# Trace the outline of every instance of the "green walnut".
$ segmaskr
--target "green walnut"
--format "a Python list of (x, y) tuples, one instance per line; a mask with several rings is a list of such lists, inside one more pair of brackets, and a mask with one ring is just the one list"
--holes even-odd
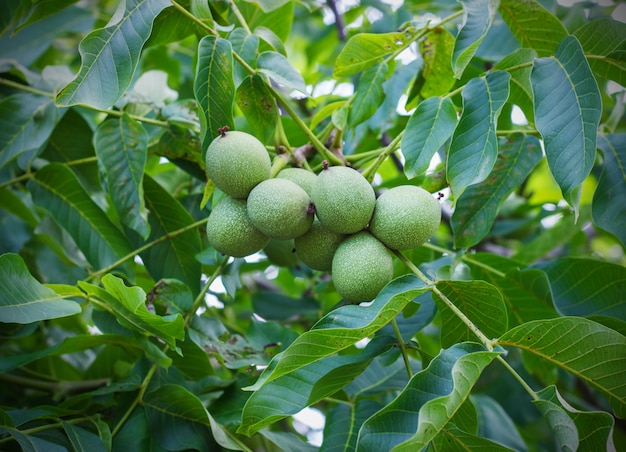
[(312, 188), (311, 198), (315, 206), (316, 214), (322, 224), (329, 230), (343, 234), (355, 233), (367, 227), (374, 209), (376, 199), (374, 190), (368, 181), (357, 171), (351, 168), (341, 166), (329, 167), (325, 165), (324, 169), (317, 176)]
[(392, 280), (394, 272), (392, 255), (386, 246), (367, 231), (362, 231), (344, 239), (335, 252), (332, 263), (332, 277), (336, 290), (346, 301), (353, 302), (369, 301), (375, 298), (384, 286)]
[(426, 242), (436, 231), (439, 226), (441, 218), (441, 210), (440, 203), (428, 192), (420, 187), (409, 185), (405, 185), (392, 188), (380, 195), (377, 200), (369, 228), (371, 233), (389, 248), (399, 250), (406, 250), (415, 248)]
[(317, 177), (315, 173), (302, 168), (290, 167), (289, 168), (285, 168), (278, 172), (276, 176), (278, 178), (282, 178), (290, 180), (298, 185), (306, 191), (309, 196), (311, 195), (312, 186)]
[(282, 267), (293, 267), (299, 263), (299, 258), (295, 251), (294, 239), (284, 240), (271, 239), (267, 245), (263, 249), (263, 251), (267, 257), (270, 263)]
[(345, 237), (344, 235), (329, 230), (322, 225), (317, 218), (315, 219), (309, 231), (303, 235), (294, 240), (295, 249), (298, 256), (302, 262), (313, 269), (323, 271), (331, 271), (332, 267), (332, 260), (336, 250)]
[(309, 230), (314, 219), (314, 212), (309, 196), (302, 188), (290, 180), (278, 178), (273, 178), (260, 182), (250, 193), (247, 200), (247, 211), (251, 221), (258, 229), (270, 238), (285, 240), (292, 239), (304, 234)]
[(259, 251), (268, 244), (270, 239), (261, 232), (253, 225), (248, 216), (246, 201), (226, 196), (215, 206), (209, 215), (206, 226), (206, 233), (210, 245), (223, 254), (235, 257), (244, 257)]
[(222, 130), (220, 135), (213, 140), (208, 147), (205, 158), (207, 175), (214, 182), (215, 186), (233, 198), (246, 198), (251, 190), (260, 182), (269, 178), (271, 169), (271, 161), (265, 146), (256, 138), (248, 133), (237, 131), (226, 131)]

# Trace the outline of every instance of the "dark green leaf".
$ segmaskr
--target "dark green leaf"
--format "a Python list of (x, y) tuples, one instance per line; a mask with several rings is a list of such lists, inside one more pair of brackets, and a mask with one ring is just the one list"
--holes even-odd
[(366, 399), (360, 399), (353, 405), (341, 404), (341, 403), (330, 409), (326, 418), (324, 433), (324, 440), (319, 451), (328, 452), (342, 452), (356, 449), (357, 437), (360, 428), (363, 422), (383, 407), (375, 401)]
[(479, 421), (478, 432), (479, 436), (489, 439), (512, 449), (520, 451), (527, 448), (526, 444), (518, 431), (514, 422), (510, 417), (506, 410), (494, 399), (484, 394), (471, 395), (470, 398), (477, 412)]
[(444, 450), (447, 452), (456, 452), (454, 451), (464, 452), (470, 450), (479, 450), (481, 449), (490, 451), (509, 451), (513, 450), (483, 437), (471, 434), (458, 428), (451, 422), (449, 426), (443, 428), (441, 432), (433, 439), (432, 443), (435, 450)]
[(459, 0), (463, 7), (464, 14), (462, 27), (456, 37), (452, 58), (452, 63), (454, 70), (454, 77), (461, 78), (462, 74), (490, 29), (499, 4), (499, 0), (473, 0), (475, 1)]
[(149, 235), (150, 230), (147, 218), (143, 193), (143, 176), (147, 158), (148, 134), (140, 123), (125, 114), (120, 119), (110, 119), (100, 124), (94, 133), (94, 147), (106, 189), (122, 222), (145, 238)]
[[(476, 280), (472, 281), (438, 281), (435, 286), (458, 308), (488, 337), (498, 337), (506, 332), (508, 323), (507, 312), (502, 296), (496, 287), (484, 281)], [(474, 333), (436, 296), (437, 305), (442, 317), (442, 346), (446, 348), (458, 342), (476, 340)]]
[(617, 417), (622, 419), (626, 418), (626, 386), (623, 381), (623, 371), (626, 367), (626, 337), (600, 324), (584, 318), (570, 317), (564, 317), (553, 319), (532, 321), (516, 327), (504, 334), (497, 342), (502, 346), (508, 345), (520, 348), (536, 355), (554, 364), (571, 373), (598, 390), (607, 397)]
[(50, 136), (56, 124), (63, 114), (64, 110), (58, 110), (51, 99), (47, 97), (21, 92), (5, 98), (0, 101), (0, 168), (24, 153), (40, 150)]
[(48, 17), (58, 13), (64, 9), (76, 3), (79, 0), (42, 0), (35, 4), (31, 13), (27, 20), (23, 22), (20, 26), (16, 28), (16, 32), (32, 24), (40, 21)]
[(260, 54), (257, 59), (257, 63), (258, 71), (265, 74), (275, 82), (285, 86), (285, 87), (297, 90), (306, 95), (307, 95), (306, 85), (302, 76), (292, 65), (288, 59), (283, 55), (279, 53), (271, 51), (267, 51)]
[(542, 157), (542, 152), (539, 140), (534, 137), (521, 134), (515, 134), (500, 141), (498, 157), (488, 178), (477, 184), (469, 186), (458, 199), (451, 220), (451, 224), (454, 234), (455, 248), (468, 248), (477, 244), (488, 234), (502, 205), (509, 195), (525, 180)]
[(107, 274), (102, 279), (103, 288), (79, 281), (78, 286), (91, 296), (99, 298), (102, 302), (101, 306), (114, 314), (121, 325), (132, 330), (153, 335), (160, 338), (169, 345), (171, 349), (176, 349), (176, 339), (184, 340), (184, 320), (179, 314), (162, 317), (148, 311), (145, 304), (146, 298), (145, 292), (139, 286), (127, 287), (121, 279), (111, 274)]
[[(149, 219), (151, 231), (148, 241), (162, 240), (140, 253), (142, 259), (151, 276), (156, 280), (167, 278), (179, 279), (190, 287), (194, 295), (199, 292), (201, 272), (201, 265), (194, 257), (203, 250), (198, 228), (189, 229), (181, 233), (177, 232), (193, 224), (194, 220), (186, 209), (160, 185), (152, 177), (144, 175), (144, 193), (146, 201), (146, 206), (150, 212)], [(137, 240), (137, 247), (142, 244)]]
[(542, 263), (537, 266), (547, 274), (550, 281), (555, 306), (562, 316), (578, 316), (582, 317), (605, 316), (626, 319), (626, 268), (621, 265), (590, 259), (571, 257), (567, 257), (550, 262)]
[(532, 320), (557, 317), (558, 314), (553, 305), (550, 284), (545, 272), (534, 268), (527, 269), (523, 263), (490, 253), (477, 253), (464, 256), (464, 262), (470, 266), (472, 277), (485, 280), (497, 287), (500, 291), (507, 306), (509, 326), (514, 326)]
[(560, 42), (567, 37), (569, 33), (560, 21), (536, 0), (500, 0), (499, 11), (502, 17), (520, 44), (522, 48), (534, 49), (540, 57), (553, 55)]
[(529, 123), (534, 124), (533, 93), (530, 81), (530, 75), (532, 67), (531, 63), (537, 57), (537, 53), (531, 49), (518, 49), (495, 64), (493, 69), (498, 70), (505, 70), (511, 75), (510, 94), (508, 103), (517, 105), (523, 112)]
[(85, 104), (100, 108), (109, 108), (121, 97), (130, 85), (143, 47), (150, 35), (153, 22), (161, 10), (170, 4), (165, 0), (129, 0), (120, 4), (119, 9), (109, 24), (103, 28), (92, 31), (80, 42), (79, 51), (82, 58), (81, 67), (75, 79), (57, 95), (57, 105), (62, 106)]
[(278, 113), (277, 104), (268, 87), (260, 75), (251, 75), (243, 80), (237, 89), (236, 96), (236, 102), (250, 124), (254, 135), (265, 143), (269, 142), (274, 135)]
[(613, 234), (626, 246), (626, 134), (612, 134), (610, 135), (599, 135), (598, 140), (598, 146), (604, 153), (603, 170), (593, 197), (592, 210), (592, 217), (595, 224)]
[[(183, 433), (199, 432), (189, 424), (199, 424), (210, 428), (214, 438), (221, 446), (230, 450), (237, 450), (250, 451), (250, 449), (234, 435), (215, 421), (198, 398), (180, 385), (166, 384), (147, 394), (143, 399), (143, 403), (146, 407), (148, 416), (167, 429), (172, 429), (176, 432)], [(177, 439), (190, 448), (195, 441), (187, 442), (193, 438), (184, 439)], [(174, 437), (167, 441), (174, 441)]]
[(336, 78), (344, 77), (356, 74), (375, 64), (384, 56), (392, 53), (406, 45), (407, 36), (403, 33), (384, 33), (380, 34), (364, 33), (358, 33), (350, 38), (337, 57), (332, 75)]
[(252, 294), (252, 300), (254, 311), (264, 318), (270, 320), (283, 320), (298, 316), (318, 318), (319, 304), (312, 298), (303, 297), (293, 298), (277, 292), (259, 290)]
[(267, 380), (266, 377), (272, 377), (272, 365), (279, 365), (280, 360), (274, 361), (251, 389), (255, 389), (245, 405), (242, 415), (242, 423), (237, 431), (248, 436), (266, 426), (290, 415), (296, 414), (304, 408), (336, 392), (352, 380), (367, 367), (373, 358), (389, 348), (394, 338), (385, 337), (372, 340), (362, 352), (354, 354), (337, 355), (302, 366), (292, 372)]
[(81, 312), (81, 308), (79, 304), (73, 301), (60, 298), (55, 292), (39, 283), (29, 272), (22, 258), (16, 254), (2, 254), (0, 258), (0, 289), (3, 295), (0, 299), (0, 322), (26, 324), (43, 320), (68, 316)]
[(545, 152), (551, 172), (562, 190), (565, 200), (578, 211), (581, 185), (593, 167), (596, 150), (596, 137), (602, 109), (601, 95), (579, 43), (575, 37), (569, 36), (560, 44), (554, 57), (536, 59), (531, 74), (531, 82), (534, 94), (536, 125), (544, 140)]
[(71, 443), (74, 451), (79, 452), (104, 452), (108, 450), (99, 436), (87, 430), (77, 426), (78, 425), (71, 424), (61, 419), (61, 423), (66, 434)]
[(448, 98), (433, 97), (420, 102), (408, 122), (401, 143), (401, 149), (406, 161), (405, 171), (408, 177), (412, 178), (422, 174), (427, 170), (434, 155), (451, 136), (457, 124), (456, 112), (452, 101)]
[(97, 269), (106, 267), (131, 252), (131, 247), (122, 233), (114, 225), (105, 213), (88, 195), (70, 168), (62, 164), (52, 163), (37, 171), (29, 184), (30, 191), (36, 204), (48, 210), (56, 222), (68, 232), (93, 268)]
[(348, 117), (348, 123), (354, 127), (372, 116), (380, 106), (385, 96), (383, 89), (383, 83), (387, 75), (388, 69), (387, 64), (380, 62), (371, 67), (367, 68), (360, 77), (356, 90), (354, 99), (351, 105)]
[(235, 89), (233, 75), (233, 64), (232, 47), (229, 41), (211, 36), (204, 36), (198, 46), (198, 60), (194, 83), (194, 93), (199, 106), (199, 116), (201, 129), (203, 156), (208, 144), (219, 134), (218, 129), (227, 126), (234, 129), (233, 112), (233, 107), (235, 96)]
[(314, 452), (319, 451), (317, 447), (305, 441), (305, 438), (299, 436), (294, 433), (281, 431), (275, 431), (264, 429), (258, 433), (282, 450), (287, 451), (310, 452)]
[(463, 90), (463, 110), (458, 124), (454, 132), (447, 159), (447, 177), (454, 195), (458, 199), (468, 186), (483, 181), (490, 173), (496, 160), (498, 148), (496, 132), (497, 119), (509, 95), (509, 74), (503, 71), (495, 71), (484, 77), (471, 79)]
[(482, 346), (472, 343), (462, 343), (443, 350), (434, 358), (426, 369), (414, 375), (404, 390), (390, 403), (367, 420), (360, 429), (357, 447), (366, 450), (420, 450), (448, 425), (451, 419), (469, 395), (470, 391), (483, 370), (499, 353), (487, 352)]
[(562, 450), (597, 450), (616, 450), (613, 441), (613, 431), (614, 419), (609, 413), (603, 412), (580, 411), (569, 405), (562, 397), (555, 386), (549, 386), (538, 392), (540, 399), (534, 402), (547, 419), (554, 430), (558, 444)]
[(11, 429), (9, 432), (13, 438), (20, 446), (23, 452), (65, 452), (69, 449), (54, 442), (43, 439), (33, 435), (24, 434), (17, 430)]
[(427, 290), (423, 282), (414, 276), (406, 275), (391, 282), (383, 289), (372, 303), (368, 306), (346, 305), (332, 311), (321, 319), (308, 331), (299, 336), (283, 353), (272, 372), (268, 377), (268, 382), (335, 353), (352, 345), (381, 328), (390, 321), (410, 302), (419, 294)]

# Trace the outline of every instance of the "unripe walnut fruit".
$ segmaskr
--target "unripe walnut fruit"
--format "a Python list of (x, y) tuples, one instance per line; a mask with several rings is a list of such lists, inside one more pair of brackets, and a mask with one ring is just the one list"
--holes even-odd
[(330, 271), (332, 267), (332, 259), (337, 248), (344, 238), (344, 235), (329, 230), (322, 225), (317, 218), (315, 219), (309, 231), (303, 235), (294, 240), (295, 250), (301, 261), (313, 269), (323, 271)]
[(441, 215), (440, 203), (428, 192), (420, 187), (409, 185), (404, 185), (392, 188), (380, 195), (377, 200), (369, 228), (371, 233), (389, 248), (399, 250), (406, 250), (416, 248), (428, 240), (436, 231), (440, 223)]
[(332, 263), (332, 277), (336, 290), (346, 301), (355, 302), (369, 301), (375, 298), (383, 287), (392, 280), (394, 272), (392, 254), (381, 242), (368, 232), (363, 231), (346, 238), (339, 246), (334, 255)]
[(311, 198), (315, 206), (317, 216), (322, 224), (331, 231), (343, 234), (355, 233), (367, 227), (374, 209), (376, 199), (374, 191), (369, 182), (357, 171), (348, 167), (337, 166), (333, 167), (326, 167), (318, 175), (312, 187)]
[(207, 237), (210, 245), (223, 254), (235, 257), (244, 257), (259, 251), (268, 244), (269, 238), (263, 234), (253, 225), (248, 216), (247, 211), (246, 201), (227, 196), (214, 206), (208, 218), (206, 226)]
[(310, 229), (314, 216), (310, 198), (302, 188), (290, 180), (277, 178), (272, 178), (259, 183), (250, 193), (247, 200), (247, 208), (250, 219), (255, 226), (268, 237), (283, 240), (292, 239), (302, 235)]
[(260, 182), (269, 178), (271, 169), (271, 161), (265, 146), (256, 138), (248, 133), (237, 131), (224, 131), (208, 145), (205, 157), (207, 175), (221, 191), (234, 198), (246, 198), (251, 190)]

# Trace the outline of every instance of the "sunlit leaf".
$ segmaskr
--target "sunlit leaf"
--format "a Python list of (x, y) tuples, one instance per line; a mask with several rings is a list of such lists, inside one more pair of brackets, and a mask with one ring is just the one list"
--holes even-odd
[(451, 419), (469, 395), (470, 391), (483, 370), (499, 353), (487, 352), (482, 346), (472, 343), (463, 343), (444, 349), (434, 358), (426, 369), (414, 375), (404, 390), (390, 403), (367, 420), (360, 429), (357, 448), (367, 450), (419, 450), (426, 445), (449, 424)]
[(551, 172), (562, 190), (565, 200), (578, 211), (580, 198), (580, 186), (590, 172), (594, 162), (596, 150), (596, 137), (602, 109), (601, 97), (597, 83), (588, 65), (580, 45), (575, 37), (569, 35), (558, 47), (555, 56), (535, 60), (531, 76), (531, 82), (534, 94), (536, 125), (544, 140), (545, 152)]
[(454, 77), (461, 78), (462, 74), (477, 50), (480, 44), (489, 31), (498, 8), (499, 0), (476, 0), (472, 1), (460, 0), (460, 2), (463, 6), (463, 25), (456, 37), (452, 58), (452, 63), (454, 70)]
[[(458, 308), (488, 337), (499, 337), (507, 330), (508, 322), (506, 307), (498, 289), (487, 282), (478, 280), (470, 281), (442, 281), (436, 283), (437, 288)], [(446, 348), (458, 342), (476, 340), (474, 333), (454, 314), (455, 313), (436, 296), (437, 305), (442, 317), (442, 346)]]
[(58, 106), (67, 106), (79, 104), (85, 104), (100, 108), (109, 108), (121, 97), (130, 85), (143, 47), (150, 35), (153, 22), (161, 10), (170, 4), (165, 0), (128, 0), (122, 3), (109, 23), (103, 28), (92, 31), (80, 43), (79, 50), (82, 60), (80, 69), (75, 79), (58, 94), (56, 101)]
[(344, 77), (356, 74), (373, 65), (383, 57), (403, 47), (406, 43), (407, 38), (405, 33), (383, 33), (379, 34), (367, 33), (358, 33), (350, 38), (337, 57), (333, 72), (334, 78)]
[(408, 122), (401, 143), (401, 149), (406, 161), (405, 171), (408, 177), (412, 178), (424, 173), (428, 168), (434, 155), (452, 135), (457, 124), (457, 119), (454, 104), (449, 98), (432, 97), (419, 103)]
[(462, 92), (463, 100), (463, 110), (458, 124), (454, 132), (447, 159), (447, 177), (454, 195), (457, 199), (468, 186), (483, 181), (490, 173), (496, 160), (498, 148), (498, 142), (496, 134), (497, 120), (501, 110), (509, 95), (509, 74), (503, 71), (490, 72), (486, 77), (472, 79), (465, 87)]
[(454, 234), (455, 248), (468, 248), (477, 244), (488, 234), (502, 205), (509, 195), (525, 180), (542, 157), (542, 152), (539, 140), (536, 137), (516, 134), (500, 141), (497, 159), (488, 178), (481, 182), (467, 188), (457, 200), (454, 212), (451, 219), (451, 224)]
[[(254, 34), (251, 34), (242, 28), (237, 28), (231, 32), (228, 39), (231, 43), (234, 52), (238, 54), (251, 68), (256, 68), (256, 61), (259, 45), (259, 37)], [(234, 61), (234, 73), (235, 85), (238, 87), (243, 80), (251, 74), (237, 61)]]
[(226, 126), (234, 128), (233, 109), (235, 97), (235, 89), (233, 75), (233, 65), (232, 46), (229, 41), (211, 36), (204, 36), (198, 46), (198, 59), (197, 68), (194, 80), (194, 93), (199, 106), (199, 120), (200, 118), (203, 156), (210, 142), (219, 134), (218, 129)]
[(52, 290), (42, 285), (31, 275), (22, 258), (18, 254), (7, 253), (0, 256), (0, 289), (4, 295), (0, 299), (0, 323), (15, 323), (26, 324), (43, 320), (68, 316), (81, 312), (81, 306), (74, 301), (62, 299)]
[(587, 56), (591, 70), (601, 77), (613, 80), (624, 86), (626, 79), (626, 61), (623, 56), (623, 52), (626, 48), (626, 25), (622, 22), (607, 18), (605, 19), (598, 19), (584, 24), (573, 33), (579, 40)]
[(56, 124), (62, 116), (65, 111), (57, 109), (52, 100), (47, 97), (24, 92), (3, 98), (0, 102), (0, 168), (22, 154), (39, 150), (50, 136)]
[(380, 106), (384, 98), (384, 94), (382, 86), (388, 71), (388, 66), (381, 62), (363, 71), (362, 75), (360, 76), (356, 91), (354, 100), (351, 106), (348, 117), (348, 121), (351, 126), (356, 126), (373, 115)]
[(508, 345), (523, 349), (548, 361), (571, 373), (598, 390), (607, 397), (617, 417), (622, 419), (626, 418), (626, 387), (623, 383), (623, 371), (626, 367), (626, 337), (600, 324), (584, 318), (572, 317), (562, 317), (553, 319), (531, 321), (511, 329), (499, 339), (498, 343), (504, 346)]
[(302, 76), (292, 65), (288, 59), (283, 55), (279, 53), (271, 51), (267, 51), (260, 54), (257, 59), (257, 65), (258, 71), (265, 74), (272, 80), (289, 88), (297, 90), (304, 94), (307, 94), (306, 85)]
[(426, 99), (435, 96), (441, 96), (447, 94), (455, 82), (453, 66), (450, 63), (455, 42), (455, 38), (449, 31), (444, 28), (437, 28), (427, 35), (425, 39), (419, 42), (420, 53), (424, 61), (424, 65), (416, 81), (420, 96)]
[(70, 168), (64, 164), (52, 163), (37, 171), (29, 184), (29, 188), (35, 203), (43, 208), (48, 210), (56, 222), (68, 232), (93, 268), (97, 269), (106, 267), (131, 252), (131, 247), (122, 233), (111, 221), (104, 211), (90, 198)]
[(595, 224), (615, 235), (622, 243), (626, 246), (626, 134), (613, 134), (609, 135), (599, 135), (598, 140), (598, 146), (604, 153), (604, 160), (602, 172), (592, 201), (592, 217)]
[(510, 86), (510, 95), (507, 103), (517, 105), (522, 110), (529, 123), (534, 124), (533, 93), (530, 81), (530, 75), (532, 67), (531, 63), (537, 57), (537, 53), (531, 49), (526, 49), (522, 48), (516, 50), (502, 59), (494, 65), (494, 70), (505, 70), (511, 75)]
[(106, 189), (122, 222), (146, 239), (150, 232), (143, 194), (143, 179), (144, 169), (147, 159), (148, 134), (140, 123), (125, 115), (118, 119), (110, 119), (100, 124), (94, 135), (94, 147)]
[(568, 36), (568, 32), (562, 23), (536, 0), (500, 0), (499, 11), (502, 17), (522, 47), (535, 50), (540, 57), (553, 55), (557, 47), (562, 40)]

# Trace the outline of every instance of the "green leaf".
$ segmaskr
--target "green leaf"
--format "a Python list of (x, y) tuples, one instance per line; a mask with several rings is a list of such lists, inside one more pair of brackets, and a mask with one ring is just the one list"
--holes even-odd
[(526, 268), (523, 263), (491, 253), (477, 253), (470, 255), (464, 255), (464, 261), (471, 269), (472, 278), (482, 279), (494, 285), (500, 290), (508, 310), (509, 326), (515, 326), (531, 320), (557, 317), (558, 313), (553, 306), (550, 283), (545, 273), (541, 270), (534, 268)]
[(357, 399), (355, 404), (338, 404), (330, 410), (327, 415), (323, 435), (324, 438), (321, 449), (325, 452), (343, 452), (349, 450), (355, 450), (359, 430), (362, 424), (371, 416), (382, 408), (381, 404), (373, 400), (365, 399)]
[(109, 219), (105, 212), (90, 198), (70, 168), (62, 164), (52, 163), (37, 171), (28, 185), (30, 191), (36, 204), (49, 211), (53, 219), (68, 232), (94, 269), (103, 268), (115, 262), (122, 257), (130, 254), (131, 248), (125, 237)]
[(0, 289), (3, 295), (0, 299), (0, 322), (26, 324), (48, 319), (52, 319), (72, 315), (81, 312), (81, 308), (79, 304), (73, 301), (60, 298), (55, 292), (39, 283), (29, 272), (22, 258), (16, 254), (8, 253), (0, 255)]
[[(626, 59), (625, 48), (621, 48), (621, 49), (605, 57), (603, 56), (588, 55), (589, 66), (599, 77), (614, 81), (621, 85), (626, 85)], [(625, 43), (622, 47), (626, 47)]]
[(560, 42), (568, 36), (568, 32), (562, 23), (536, 0), (500, 0), (499, 11), (503, 19), (510, 29), (522, 48), (534, 49), (540, 57), (553, 55)]
[(534, 124), (533, 94), (530, 82), (530, 75), (532, 68), (531, 64), (538, 54), (532, 49), (518, 49), (505, 57), (495, 64), (493, 70), (506, 70), (511, 76), (510, 93), (508, 103), (516, 105), (520, 107), (527, 119), (529, 123)]
[(454, 76), (458, 79), (460, 79), (464, 71), (491, 27), (495, 15), (498, 8), (499, 0), (476, 0), (472, 1), (464, 0), (459, 0), (463, 7), (463, 22), (462, 27), (456, 37), (454, 48), (452, 55), (452, 63), (454, 70)]
[[(582, 450), (616, 450), (613, 441), (613, 431), (614, 419), (609, 413), (601, 412), (580, 411), (569, 405), (562, 397), (555, 386), (549, 386), (538, 392), (540, 399), (534, 402), (547, 419), (555, 431), (557, 441), (561, 449)], [(554, 421), (563, 422), (555, 426)]]
[[(202, 251), (202, 244), (198, 228), (188, 228), (194, 223), (194, 219), (178, 200), (150, 176), (145, 174), (143, 184), (146, 206), (150, 212), (149, 219), (151, 232), (147, 242), (159, 240), (159, 242), (139, 253), (150, 275), (156, 280), (167, 278), (179, 279), (189, 286), (194, 296), (198, 294), (200, 289), (201, 266), (194, 256)], [(135, 243), (138, 248), (143, 242), (136, 240)], [(181, 233), (178, 232), (185, 227), (189, 229)]]
[(61, 419), (60, 421), (67, 436), (70, 441), (74, 451), (79, 452), (85, 451), (86, 452), (104, 452), (108, 450), (99, 436), (85, 429), (69, 423)]
[[(234, 53), (237, 53), (251, 68), (256, 68), (256, 62), (259, 45), (259, 40), (258, 36), (249, 33), (242, 28), (237, 28), (231, 32), (228, 39), (231, 43)], [(235, 85), (239, 86), (244, 79), (250, 75), (246, 69), (237, 61), (234, 64), (234, 74)]]
[(103, 176), (105, 187), (122, 222), (145, 238), (149, 235), (150, 230), (143, 195), (142, 181), (147, 158), (148, 134), (140, 123), (125, 114), (121, 118), (107, 120), (100, 124), (94, 133), (94, 146), (100, 169)]
[(401, 149), (406, 161), (405, 172), (410, 179), (422, 174), (427, 170), (434, 155), (445, 143), (451, 136), (457, 124), (456, 113), (453, 102), (448, 98), (432, 97), (420, 102), (408, 121), (401, 143)]
[(512, 451), (512, 450), (498, 443), (482, 437), (468, 433), (458, 428), (451, 422), (449, 426), (443, 428), (441, 432), (433, 439), (432, 443), (435, 450), (444, 450), (447, 452), (456, 452), (454, 451), (464, 452), (470, 450), (478, 450), (480, 449), (492, 451)]
[(285, 86), (285, 87), (297, 90), (306, 95), (308, 95), (303, 77), (292, 65), (290, 61), (282, 54), (272, 51), (261, 52), (257, 59), (257, 65), (258, 71), (266, 75), (275, 82)]
[(30, 15), (27, 20), (22, 23), (16, 28), (14, 32), (17, 32), (26, 27), (32, 24), (40, 21), (61, 11), (69, 6), (75, 4), (79, 0), (42, 0), (35, 4)]
[(332, 311), (323, 317), (309, 330), (300, 335), (282, 354), (271, 374), (267, 378), (268, 382), (335, 353), (348, 347), (378, 330), (394, 318), (413, 298), (427, 289), (423, 282), (412, 275), (407, 275), (390, 282), (369, 306), (349, 305), (343, 306)]
[(554, 57), (536, 59), (530, 76), (534, 94), (536, 127), (543, 137), (546, 155), (550, 169), (563, 194), (566, 201), (578, 211), (581, 185), (593, 167), (596, 150), (596, 137), (602, 109), (601, 95), (579, 43), (574, 36), (568, 36), (559, 46)]
[(145, 292), (139, 286), (127, 287), (121, 279), (111, 274), (107, 274), (102, 279), (103, 288), (80, 281), (78, 283), (79, 287), (90, 296), (98, 298), (103, 302), (99, 305), (115, 315), (121, 325), (134, 331), (155, 336), (163, 340), (172, 349), (176, 349), (176, 339), (184, 340), (184, 320), (179, 314), (162, 317), (153, 313), (149, 312), (145, 304), (146, 298)]
[(166, 384), (146, 394), (143, 400), (143, 404), (147, 409), (150, 418), (151, 410), (159, 415), (152, 416), (154, 420), (159, 419), (159, 423), (164, 422), (170, 426), (163, 425), (167, 430), (172, 429), (181, 433), (188, 431), (186, 425), (196, 423), (210, 428), (214, 438), (220, 446), (230, 450), (250, 451), (250, 449), (234, 435), (216, 422), (206, 409), (201, 401), (196, 396), (180, 385)]
[(522, 184), (543, 156), (539, 140), (532, 136), (527, 136), (520, 133), (512, 135), (500, 141), (498, 156), (493, 168), (488, 178), (481, 182), (467, 188), (457, 200), (451, 220), (451, 224), (454, 235), (454, 244), (456, 248), (468, 248), (480, 242), (489, 232), (503, 203), (512, 192)]
[[(458, 308), (488, 337), (498, 337), (506, 332), (508, 323), (507, 312), (502, 296), (496, 287), (484, 281), (477, 280), (471, 281), (437, 281), (436, 285), (439, 290)], [(444, 348), (448, 347), (456, 343), (476, 339), (474, 333), (440, 300), (439, 296), (434, 296), (442, 318), (442, 334), (441, 341)]]
[(572, 257), (566, 257), (550, 262), (542, 263), (537, 266), (547, 274), (550, 281), (555, 306), (561, 315), (585, 317), (602, 316), (614, 317), (618, 319), (626, 319), (626, 303), (624, 303), (624, 287), (626, 287), (626, 268), (621, 265), (591, 259)]
[(354, 100), (351, 105), (348, 117), (348, 121), (351, 126), (355, 126), (359, 124), (372, 116), (380, 106), (384, 99), (383, 83), (388, 73), (388, 68), (387, 64), (380, 62), (371, 67), (367, 68), (360, 77), (356, 90)]
[(480, 420), (478, 428), (478, 435), (515, 450), (520, 451), (527, 450), (527, 447), (514, 422), (506, 411), (497, 401), (485, 394), (477, 394), (469, 396), (477, 412), (478, 419)]
[(598, 145), (604, 154), (603, 169), (593, 196), (592, 209), (592, 217), (595, 224), (601, 228), (613, 234), (626, 246), (626, 133), (618, 134), (602, 135), (598, 136)]
[(260, 75), (252, 75), (245, 78), (237, 88), (236, 97), (237, 104), (245, 116), (249, 123), (255, 136), (265, 143), (269, 142), (274, 135), (278, 113), (277, 104), (268, 87)]
[(233, 64), (232, 47), (229, 41), (211, 36), (204, 36), (198, 46), (198, 57), (197, 68), (194, 80), (194, 94), (199, 106), (199, 120), (200, 118), (203, 155), (210, 142), (219, 134), (218, 129), (227, 126), (234, 129), (233, 108), (235, 96), (235, 89), (233, 75)]
[(442, 350), (431, 362), (427, 368), (414, 375), (408, 384), (394, 400), (367, 420), (360, 429), (357, 448), (365, 450), (419, 450), (424, 447), (439, 433), (443, 431), (469, 395), (472, 388), (485, 367), (497, 356), (498, 352), (488, 352), (480, 345), (473, 343), (462, 343)]
[(344, 77), (356, 74), (372, 66), (384, 56), (392, 53), (406, 46), (407, 38), (404, 33), (383, 33), (379, 34), (367, 33), (358, 33), (350, 38), (337, 57), (333, 71), (333, 77), (336, 78)]
[[(261, 384), (249, 398), (244, 407), (242, 414), (242, 420), (238, 432), (249, 436), (262, 428), (290, 415), (296, 414), (304, 408), (334, 393), (350, 382), (368, 366), (372, 359), (390, 347), (394, 339), (390, 337), (373, 339), (362, 352), (354, 354), (337, 355), (329, 357), (323, 360), (313, 362), (294, 371), (271, 380), (265, 380), (265, 374), (260, 377)], [(271, 367), (266, 373), (271, 373)]]
[(483, 181), (490, 173), (496, 160), (498, 149), (498, 142), (496, 134), (497, 119), (509, 95), (509, 74), (503, 71), (495, 71), (484, 77), (471, 79), (462, 91), (463, 103), (463, 110), (458, 124), (454, 132), (447, 159), (447, 177), (454, 195), (458, 199), (468, 186)]
[(5, 98), (0, 101), (0, 168), (22, 154), (40, 150), (50, 136), (56, 124), (63, 115), (64, 111), (57, 109), (52, 100), (48, 97), (26, 93), (18, 93)]
[(530, 352), (571, 373), (598, 390), (607, 397), (617, 417), (622, 419), (626, 418), (626, 387), (623, 380), (623, 371), (626, 367), (626, 337), (600, 324), (584, 318), (572, 317), (561, 317), (561, 318), (531, 321), (516, 327), (504, 334), (497, 342), (503, 346), (510, 345)]
[(69, 449), (54, 442), (43, 439), (33, 435), (24, 434), (17, 430), (13, 429), (9, 429), (8, 431), (21, 448), (22, 452), (65, 452)]
[[(290, 1), (291, 0), (256, 0), (255, 3), (259, 3), (258, 4), (263, 11), (267, 13), (279, 8)], [(250, 0), (245, 0), (248, 1), (252, 1)]]
[(590, 67), (594, 73), (601, 77), (613, 80), (622, 85), (626, 85), (626, 62), (623, 55), (626, 39), (626, 25), (622, 22), (607, 18), (605, 19), (598, 19), (584, 24), (573, 33), (578, 39), (584, 50), (589, 62)]
[(92, 31), (80, 42), (79, 49), (82, 59), (80, 69), (75, 79), (59, 92), (56, 101), (58, 106), (66, 106), (85, 104), (102, 109), (111, 107), (124, 93), (129, 87), (138, 64), (142, 49), (152, 30), (153, 21), (162, 9), (170, 4), (165, 0), (128, 0), (122, 3), (109, 23), (103, 28)]
[(419, 43), (420, 53), (424, 61), (422, 69), (416, 81), (420, 96), (426, 99), (435, 96), (441, 96), (447, 94), (455, 83), (454, 70), (450, 63), (455, 42), (454, 36), (447, 29), (437, 27), (423, 39)]

